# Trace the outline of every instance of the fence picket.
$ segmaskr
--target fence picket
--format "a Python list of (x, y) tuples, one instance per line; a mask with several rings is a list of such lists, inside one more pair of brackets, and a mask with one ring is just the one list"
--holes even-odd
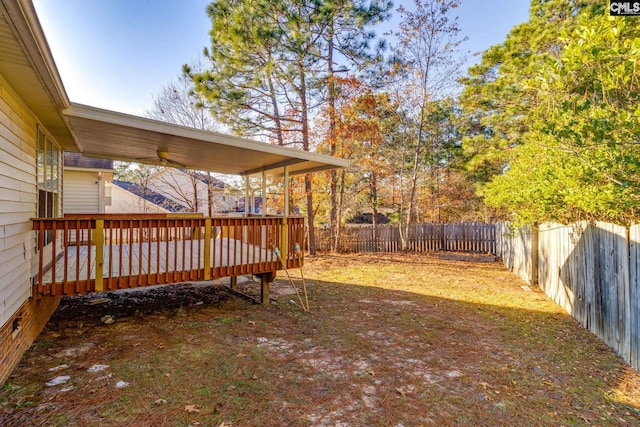
[(506, 233), (508, 226), (501, 223), (497, 228), (498, 236), (497, 255), (501, 257), (506, 266), (526, 280), (531, 276), (531, 268), (537, 268), (539, 285), (546, 294), (591, 332), (616, 351), (623, 359), (634, 367), (640, 370), (640, 340), (639, 336), (640, 314), (640, 225), (635, 225), (629, 228), (601, 222), (579, 222), (569, 225), (549, 223), (540, 225), (537, 252), (537, 265), (530, 266), (532, 246), (531, 232), (525, 229), (512, 233)]

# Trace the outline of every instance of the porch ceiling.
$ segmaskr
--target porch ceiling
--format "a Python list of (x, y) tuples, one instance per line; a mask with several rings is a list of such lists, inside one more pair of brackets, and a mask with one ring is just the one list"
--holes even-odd
[(165, 165), (194, 169), (241, 175), (260, 173), (264, 171), (281, 173), (281, 169), (287, 165), (291, 175), (338, 168), (348, 166), (348, 160), (283, 147), (208, 131), (204, 131), (73, 103), (64, 113), (68, 120), (84, 156), (151, 164), (158, 164), (158, 152), (168, 152), (167, 159), (177, 163)]

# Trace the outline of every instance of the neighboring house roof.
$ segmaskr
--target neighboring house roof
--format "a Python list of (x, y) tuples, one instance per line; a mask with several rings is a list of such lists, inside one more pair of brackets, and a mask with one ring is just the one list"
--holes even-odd
[(117, 186), (138, 196), (171, 212), (183, 212), (187, 209), (182, 205), (166, 197), (138, 184), (113, 179), (112, 184)]
[(98, 169), (113, 170), (113, 161), (111, 160), (92, 158), (84, 157), (81, 153), (65, 152), (64, 155), (64, 164), (65, 168), (68, 167), (88, 169)]

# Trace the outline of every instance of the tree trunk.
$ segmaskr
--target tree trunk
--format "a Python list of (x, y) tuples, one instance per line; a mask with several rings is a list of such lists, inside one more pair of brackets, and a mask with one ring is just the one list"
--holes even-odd
[(406, 157), (404, 135), (401, 146), (402, 147), (401, 162), (401, 167), (399, 177), (400, 211), (400, 220), (399, 231), (401, 242), (401, 248), (404, 252), (408, 249), (408, 225), (406, 225), (405, 210), (405, 192), (404, 184), (405, 166), (405, 161)]
[[(310, 151), (309, 125), (306, 82), (304, 63), (298, 63), (298, 69), (300, 77), (300, 96), (301, 108), (302, 142), (304, 151)], [(312, 187), (312, 179), (310, 173), (305, 176), (305, 189), (307, 205), (307, 209), (309, 236), (309, 255), (316, 255), (316, 246), (314, 224), (314, 213)]]
[(281, 120), (278, 103), (276, 98), (276, 94), (273, 82), (272, 76), (270, 74), (268, 77), (268, 81), (271, 98), (275, 128), (276, 138), (279, 146), (284, 146), (284, 140), (282, 127)]
[[(328, 127), (328, 135), (330, 155), (335, 157), (336, 151), (336, 115), (335, 104), (336, 100), (335, 91), (335, 85), (333, 63), (334, 38), (333, 21), (328, 29), (327, 62), (328, 90), (328, 116), (329, 120)], [(337, 243), (339, 220), (337, 213), (338, 209), (337, 202), (337, 174), (335, 170), (329, 171), (330, 181), (330, 246), (332, 252), (337, 252)]]
[(196, 213), (198, 212), (199, 203), (198, 196), (198, 189), (197, 185), (198, 183), (198, 179), (194, 171), (191, 175), (192, 186), (193, 190), (193, 199), (194, 207), (193, 212)]
[(377, 175), (373, 172), (371, 176), (370, 187), (370, 198), (372, 209), (373, 241), (377, 241), (377, 230), (378, 220), (377, 216), (378, 212), (377, 207), (378, 203), (377, 194)]

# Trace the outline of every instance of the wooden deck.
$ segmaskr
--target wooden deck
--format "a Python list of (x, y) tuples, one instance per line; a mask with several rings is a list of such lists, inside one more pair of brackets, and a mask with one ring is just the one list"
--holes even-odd
[[(34, 278), (34, 297), (45, 295), (72, 295), (188, 281), (198, 281), (249, 274), (261, 276), (264, 281), (271, 281), (277, 269), (302, 267), (302, 254), (295, 251), (296, 242), (300, 247), (304, 237), (304, 224), (302, 218), (161, 218), (148, 216), (140, 218), (117, 216), (102, 216), (93, 218), (34, 219), (34, 228), (38, 233), (39, 268)], [(274, 248), (278, 248), (285, 255), (276, 256)]]

